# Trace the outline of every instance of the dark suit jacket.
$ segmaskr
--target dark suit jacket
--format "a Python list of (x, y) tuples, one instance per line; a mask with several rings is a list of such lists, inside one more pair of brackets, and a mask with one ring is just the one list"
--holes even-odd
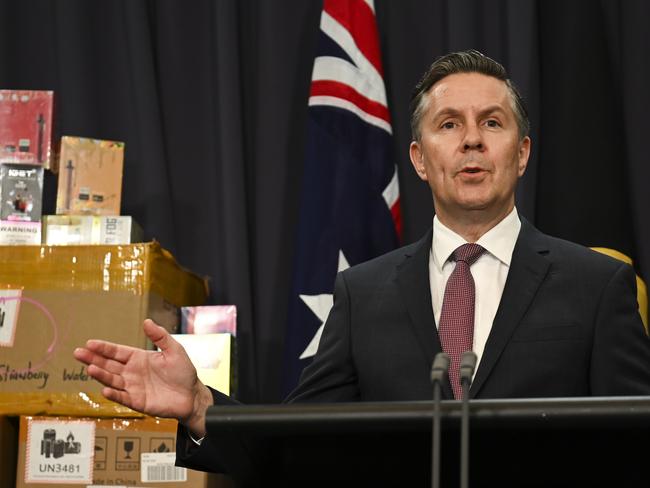
[[(645, 333), (637, 308), (635, 274), (629, 265), (575, 244), (545, 235), (522, 218), (522, 227), (516, 244), (501, 301), (470, 391), (472, 398), (557, 397), (628, 395), (650, 395), (650, 342)], [(322, 336), (317, 355), (304, 372), (299, 385), (286, 401), (294, 402), (384, 401), (423, 400), (431, 399), (430, 369), (434, 355), (441, 350), (432, 310), (428, 266), (432, 237), (430, 232), (420, 241), (344, 271), (337, 276), (334, 304)], [(453, 398), (448, 381), (444, 388), (445, 398)], [(228, 398), (216, 393), (216, 403), (228, 402)]]

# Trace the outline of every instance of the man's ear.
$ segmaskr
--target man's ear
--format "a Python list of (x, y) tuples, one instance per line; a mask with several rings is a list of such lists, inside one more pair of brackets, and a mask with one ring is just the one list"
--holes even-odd
[(521, 177), (525, 172), (529, 158), (532, 144), (530, 137), (526, 136), (519, 144), (518, 163), (518, 176)]
[(412, 141), (410, 145), (409, 151), (410, 159), (415, 170), (420, 179), (424, 181), (428, 180), (425, 167), (424, 160), (424, 156), (421, 149), (420, 144), (416, 141)]

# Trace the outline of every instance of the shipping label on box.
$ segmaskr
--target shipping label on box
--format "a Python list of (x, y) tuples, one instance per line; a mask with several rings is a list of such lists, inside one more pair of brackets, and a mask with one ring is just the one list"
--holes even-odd
[(11, 221), (40, 222), (42, 211), (43, 179), (43, 168), (31, 165), (5, 163), (0, 165), (0, 220)]
[(57, 170), (52, 148), (53, 102), (54, 96), (52, 91), (6, 90), (0, 90), (0, 161), (4, 162), (38, 164), (48, 169)]
[(101, 244), (111, 245), (136, 243), (143, 241), (143, 233), (141, 227), (129, 216), (93, 216), (71, 215), (47, 215), (42, 218), (43, 230), (43, 243), (49, 245), (78, 245)]
[(26, 483), (57, 483), (88, 484), (92, 483), (95, 445), (95, 422), (86, 420), (30, 419), (27, 423), (27, 437), (25, 445), (25, 464), (24, 479)]
[(124, 142), (119, 142), (66, 136), (62, 136), (61, 143), (60, 164), (57, 194), (56, 213), (68, 215), (82, 214), (95, 215), (120, 215), (124, 152)]

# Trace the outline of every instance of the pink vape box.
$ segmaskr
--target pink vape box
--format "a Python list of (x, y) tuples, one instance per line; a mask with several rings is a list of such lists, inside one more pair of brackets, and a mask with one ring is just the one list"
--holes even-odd
[(0, 162), (28, 164), (35, 164), (56, 172), (56, 160), (52, 146), (52, 135), (54, 96), (53, 91), (23, 90), (0, 90)]

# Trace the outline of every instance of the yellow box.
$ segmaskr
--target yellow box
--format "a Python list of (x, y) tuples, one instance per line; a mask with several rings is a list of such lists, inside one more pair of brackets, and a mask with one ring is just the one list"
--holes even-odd
[(73, 358), (72, 352), (92, 337), (138, 347), (151, 347), (142, 329), (142, 321), (149, 316), (172, 332), (177, 329), (179, 319), (178, 306), (203, 303), (207, 296), (207, 281), (181, 268), (170, 254), (157, 243), (148, 243), (113, 246), (0, 246), (0, 332), (0, 414), (12, 415), (29, 414), (108, 416), (132, 416), (138, 414), (101, 397), (101, 385), (86, 375), (85, 367)]

